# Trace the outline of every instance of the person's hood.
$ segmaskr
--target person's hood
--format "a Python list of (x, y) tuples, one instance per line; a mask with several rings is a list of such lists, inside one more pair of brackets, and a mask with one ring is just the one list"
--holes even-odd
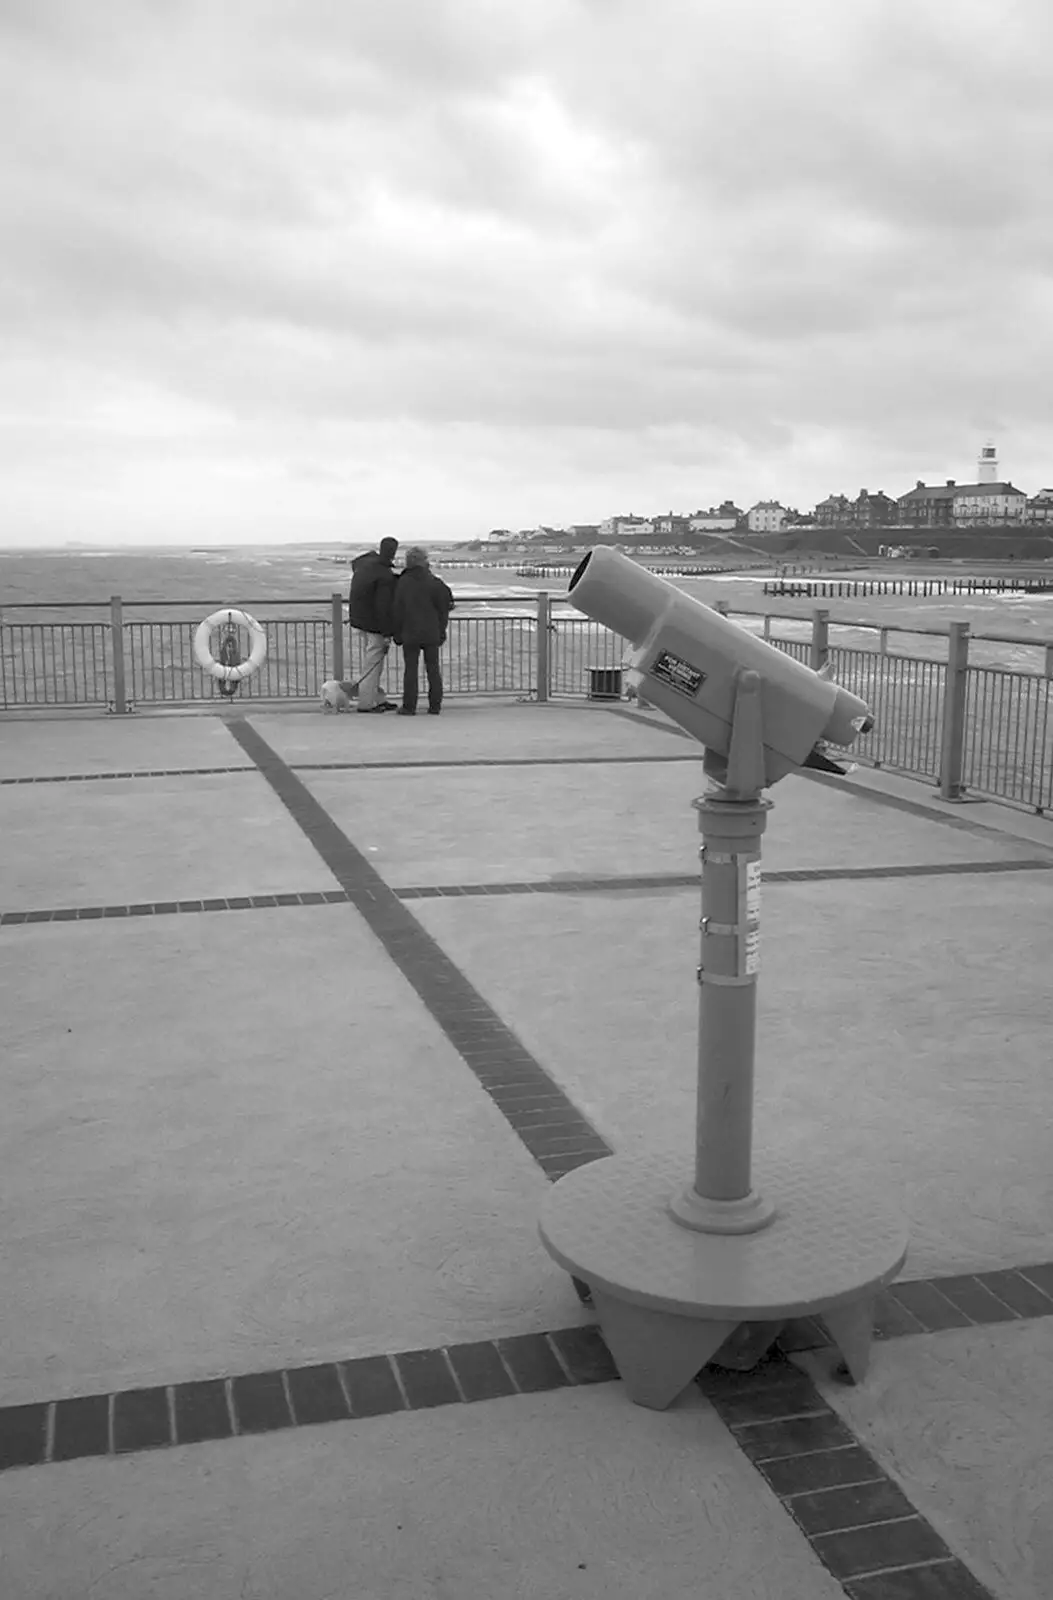
[(378, 559), (378, 551), (367, 551), (352, 559), (351, 568), (353, 573), (361, 564), (367, 561)]

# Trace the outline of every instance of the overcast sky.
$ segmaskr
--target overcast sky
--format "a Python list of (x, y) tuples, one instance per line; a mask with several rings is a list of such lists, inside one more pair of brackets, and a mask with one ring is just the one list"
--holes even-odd
[(983, 439), (995, 436), (1004, 474), (1030, 493), (1053, 482), (1053, 7), (1048, 0), (282, 0), (0, 0), (0, 543), (219, 541), (479, 535), (494, 526), (527, 527), (774, 497), (804, 509), (829, 492), (906, 491), (917, 478), (971, 480)]

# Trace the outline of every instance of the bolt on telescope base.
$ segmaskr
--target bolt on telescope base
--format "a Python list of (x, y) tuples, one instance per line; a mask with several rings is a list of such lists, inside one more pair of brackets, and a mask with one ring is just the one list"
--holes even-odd
[(540, 1221), (541, 1242), (562, 1268), (589, 1285), (601, 1330), (633, 1403), (657, 1410), (668, 1407), (741, 1324), (771, 1324), (773, 1340), (781, 1324), (792, 1318), (820, 1314), (854, 1381), (862, 1381), (869, 1363), (874, 1296), (900, 1272), (908, 1246), (905, 1220), (864, 1185), (788, 1161), (768, 1164), (764, 1185), (776, 1210), (771, 1224), (751, 1233), (719, 1234), (684, 1226), (670, 1214), (670, 1197), (676, 1192), (675, 1159), (612, 1156), (588, 1164), (560, 1179), (546, 1195)]

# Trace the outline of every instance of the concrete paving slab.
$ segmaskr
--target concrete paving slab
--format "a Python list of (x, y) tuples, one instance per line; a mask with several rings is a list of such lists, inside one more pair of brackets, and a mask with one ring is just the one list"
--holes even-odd
[(641, 1600), (843, 1600), (843, 1593), (699, 1394), (672, 1413), (658, 1414), (627, 1406), (617, 1386), (529, 1396), (166, 1451), (160, 1456), (73, 1463), (6, 1474), (0, 1481), (0, 1507), (9, 1528), (0, 1557), (0, 1590), (7, 1600), (64, 1600), (71, 1595), (105, 1594), (108, 1600), (138, 1600), (148, 1592), (176, 1600), (327, 1600), (350, 1594), (358, 1600), (555, 1600)]
[(19, 786), (0, 789), (0, 880), (3, 911), (336, 889), (337, 882), (261, 776), (251, 772), (203, 776), (115, 779), (104, 784)]
[(252, 723), (287, 763), (334, 760), (391, 762), (445, 759), (455, 761), (626, 755), (683, 756), (691, 753), (691, 746), (659, 728), (613, 714), (602, 706), (522, 704), (499, 702), (448, 700), (439, 719), (419, 713), (413, 720), (391, 714), (367, 719), (354, 713), (293, 718), (280, 714), (252, 714)]
[(222, 719), (215, 716), (154, 717), (133, 715), (125, 717), (103, 717), (5, 721), (0, 732), (0, 778), (35, 777), (118, 771), (166, 770), (203, 767), (252, 765), (228, 733)]
[[(1053, 1105), (1049, 1068), (1048, 928), (1053, 910), (1053, 874), (1036, 872), (856, 882), (801, 882), (768, 887), (763, 897), (755, 1136), (758, 1180), (767, 1150), (850, 1171), (901, 1196), (912, 1225), (907, 1277), (1045, 1260), (1053, 1227), (1053, 1180), (1048, 1131)], [(686, 1177), (690, 1175), (696, 1087), (699, 893), (678, 891), (408, 901), (415, 914), (606, 1139), (620, 1152), (682, 1151)]]
[(5, 1004), (0, 1075), (0, 1157), (7, 1214), (0, 1244), (0, 1400), (3, 1404), (541, 1330), (586, 1320), (567, 1277), (548, 1259), (537, 1238), (536, 1217), (547, 1180), (353, 909), (335, 906), (128, 921), (7, 927), (0, 932)]
[[(299, 776), (386, 880), (394, 886), (495, 882), (696, 871), (700, 838), (691, 801), (707, 787), (694, 765), (653, 763), (636, 765), (318, 773), (304, 772)], [(768, 870), (915, 864), (1033, 856), (1026, 841), (957, 829), (830, 788), (791, 779), (779, 792), (763, 847)]]
[[(1000, 1600), (1048, 1600), (1053, 1582), (1053, 1480), (1050, 1439), (1053, 1434), (1053, 1390), (1048, 1379), (1053, 1361), (1053, 1321), (1043, 1320), (957, 1330), (885, 1344), (864, 1385), (856, 1389), (824, 1384), (825, 1396), (955, 1551)], [(825, 1372), (825, 1360), (801, 1358), (812, 1373)]]

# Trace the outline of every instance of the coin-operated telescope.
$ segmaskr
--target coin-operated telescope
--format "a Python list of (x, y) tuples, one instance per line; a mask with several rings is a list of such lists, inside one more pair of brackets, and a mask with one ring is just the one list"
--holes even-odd
[(570, 599), (582, 612), (628, 640), (635, 647), (628, 661), (629, 682), (705, 747), (705, 770), (716, 782), (725, 782), (738, 690), (743, 673), (758, 674), (764, 788), (797, 769), (810, 768), (834, 773), (844, 771), (823, 753), (824, 744), (846, 747), (874, 726), (871, 714), (864, 701), (619, 553), (599, 546), (585, 556), (569, 582)]
[(903, 1267), (907, 1230), (899, 1209), (860, 1185), (826, 1155), (805, 1162), (786, 1150), (768, 1154), (762, 1189), (753, 1185), (752, 1157), (757, 985), (760, 963), (761, 838), (773, 803), (761, 792), (786, 774), (808, 768), (841, 771), (822, 751), (825, 744), (847, 747), (874, 724), (865, 702), (619, 554), (599, 547), (585, 557), (569, 582), (572, 601), (588, 616), (631, 641), (630, 681), (705, 748), (704, 766), (713, 790), (693, 802), (702, 839), (697, 1105), (693, 1180), (677, 1183), (664, 1155), (614, 1154), (595, 1161), (586, 1155), (547, 1191), (538, 1227), (547, 1252), (590, 1294), (606, 1342), (634, 1402), (663, 1410), (708, 1362), (748, 1368), (769, 1348), (788, 1319), (819, 1314), (844, 1359), (843, 1375), (861, 1382), (869, 1362), (875, 1294)]

